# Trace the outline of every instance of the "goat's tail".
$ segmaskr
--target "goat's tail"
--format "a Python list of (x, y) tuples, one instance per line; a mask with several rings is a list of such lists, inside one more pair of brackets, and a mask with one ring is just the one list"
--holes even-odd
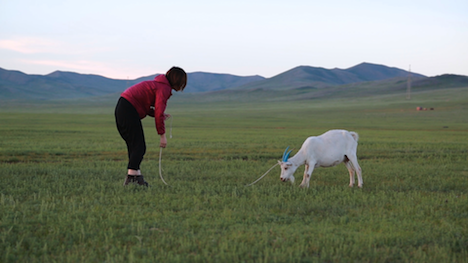
[(350, 131), (351, 136), (353, 137), (356, 142), (358, 142), (359, 138), (359, 136), (356, 132)]

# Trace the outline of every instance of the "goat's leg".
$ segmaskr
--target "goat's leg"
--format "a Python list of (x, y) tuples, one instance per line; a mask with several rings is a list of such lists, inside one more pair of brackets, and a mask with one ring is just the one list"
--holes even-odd
[(363, 185), (362, 172), (361, 168), (358, 162), (357, 157), (356, 155), (349, 155), (348, 157), (350, 161), (351, 162), (353, 167), (357, 174), (358, 180), (358, 187), (362, 188)]
[(344, 163), (346, 166), (348, 170), (350, 177), (350, 182), (349, 187), (353, 187), (355, 182), (355, 172), (352, 165), (349, 160)]
[(309, 164), (305, 164), (305, 168), (302, 183), (301, 181), (300, 187), (304, 187), (307, 183), (307, 171), (309, 166), (307, 165)]
[(309, 187), (310, 178), (312, 173), (314, 169), (315, 164), (306, 164), (306, 167), (304, 173), (304, 177), (302, 183), (301, 182), (300, 187), (304, 188), (305, 187)]

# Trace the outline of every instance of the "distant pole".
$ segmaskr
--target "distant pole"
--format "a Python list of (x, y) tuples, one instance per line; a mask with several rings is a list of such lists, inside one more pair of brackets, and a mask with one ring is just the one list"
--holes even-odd
[(411, 98), (411, 65), (409, 65), (409, 69), (407, 83), (407, 95), (406, 99), (410, 100)]

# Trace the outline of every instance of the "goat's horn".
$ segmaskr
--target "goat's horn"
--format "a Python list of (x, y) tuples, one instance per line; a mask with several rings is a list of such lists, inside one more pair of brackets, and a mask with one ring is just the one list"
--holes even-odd
[(286, 160), (284, 161), (288, 161), (289, 157), (290, 157), (290, 153), (293, 151), (291, 149), (286, 155)]
[(293, 151), (291, 149), (288, 153), (289, 145), (284, 152), (283, 155), (283, 162), (287, 162), (291, 152)]
[(289, 145), (285, 150), (282, 157), (283, 157), (282, 159), (284, 160), (284, 156), (285, 157), (289, 148)]

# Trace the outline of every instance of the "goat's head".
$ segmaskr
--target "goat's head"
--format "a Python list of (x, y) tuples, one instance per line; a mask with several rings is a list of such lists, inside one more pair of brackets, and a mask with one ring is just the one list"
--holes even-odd
[(283, 156), (282, 161), (278, 161), (281, 167), (281, 173), (280, 177), (281, 181), (285, 182), (289, 181), (293, 184), (295, 179), (293, 175), (296, 169), (292, 163), (288, 161), (290, 153), (293, 151), (291, 149), (288, 153), (289, 146), (288, 146), (283, 154)]

